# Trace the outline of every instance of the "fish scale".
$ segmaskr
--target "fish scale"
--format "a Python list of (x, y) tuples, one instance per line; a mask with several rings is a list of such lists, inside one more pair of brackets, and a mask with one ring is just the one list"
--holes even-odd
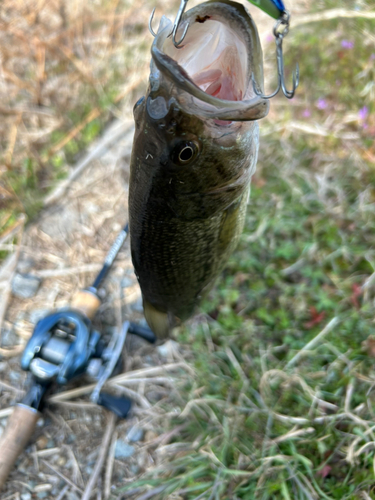
[[(162, 224), (155, 224), (154, 218), (155, 212), (149, 217), (143, 220), (142, 226), (147, 234), (147, 239), (138, 234), (135, 229), (133, 238), (138, 244), (132, 244), (132, 256), (138, 279), (148, 301), (156, 307), (163, 308), (168, 303), (168, 310), (183, 320), (190, 316), (205, 290), (217, 276), (236, 245), (242, 230), (246, 208), (247, 192), (243, 197), (224, 211), (210, 218), (185, 222), (182, 231), (180, 221), (176, 219), (165, 220)], [(153, 240), (158, 241), (153, 251), (149, 252), (148, 241)], [(171, 234), (175, 235), (171, 242)]]

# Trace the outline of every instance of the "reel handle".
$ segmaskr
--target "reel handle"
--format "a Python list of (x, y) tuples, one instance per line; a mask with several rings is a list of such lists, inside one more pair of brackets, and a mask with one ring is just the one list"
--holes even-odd
[(38, 420), (41, 415), (39, 411), (25, 405), (18, 404), (9, 418), (6, 428), (3, 435), (0, 440), (0, 491), (4, 486), (9, 475), (18, 457), (23, 451), (31, 437), (36, 426)]

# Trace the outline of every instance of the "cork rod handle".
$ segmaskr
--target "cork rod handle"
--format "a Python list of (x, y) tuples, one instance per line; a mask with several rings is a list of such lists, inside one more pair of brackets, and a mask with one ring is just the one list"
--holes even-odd
[(19, 404), (14, 408), (13, 412), (9, 418), (6, 428), (3, 435), (0, 440), (0, 491), (4, 486), (11, 471), (18, 457), (22, 452), (27, 444), (36, 426), (36, 424), (40, 416), (40, 413), (32, 408)]
[(100, 299), (94, 294), (86, 290), (82, 290), (77, 293), (74, 297), (71, 304), (72, 308), (78, 310), (87, 317), (92, 321), (95, 315), (97, 311), (101, 304)]

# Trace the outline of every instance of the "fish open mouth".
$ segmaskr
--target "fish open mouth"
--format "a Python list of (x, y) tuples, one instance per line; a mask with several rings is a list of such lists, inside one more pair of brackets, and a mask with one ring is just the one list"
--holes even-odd
[(218, 98), (233, 101), (242, 101), (246, 88), (246, 79), (248, 72), (248, 60), (246, 46), (244, 42), (233, 29), (219, 20), (213, 20), (208, 16), (202, 17), (197, 14), (194, 24), (190, 26), (182, 47), (178, 49), (173, 45), (171, 38), (167, 38), (164, 47), (164, 52), (175, 60), (187, 73), (193, 82), (206, 93)]
[(180, 105), (198, 115), (219, 120), (240, 121), (255, 120), (263, 117), (268, 113), (269, 105), (268, 101), (256, 95), (253, 88), (252, 75), (258, 88), (263, 89), (263, 67), (261, 47), (256, 27), (251, 17), (242, 5), (228, 0), (221, 0), (201, 4), (186, 12), (178, 32), (183, 32), (184, 26), (189, 23), (187, 34), (180, 48), (175, 47), (170, 36), (172, 22), (163, 18), (151, 50), (154, 63), (162, 75), (173, 81), (176, 87), (175, 96)]

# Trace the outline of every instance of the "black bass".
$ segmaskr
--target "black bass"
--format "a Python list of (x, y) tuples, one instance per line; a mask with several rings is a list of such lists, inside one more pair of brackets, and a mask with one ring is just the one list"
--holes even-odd
[(242, 232), (251, 179), (256, 167), (259, 138), (258, 120), (268, 114), (269, 102), (257, 96), (253, 89), (252, 74), (256, 87), (263, 89), (263, 58), (258, 34), (255, 24), (246, 9), (239, 3), (223, 0), (203, 3), (185, 13), (181, 25), (181, 33), (188, 22), (190, 27), (181, 48), (175, 48), (170, 37), (172, 23), (163, 17), (151, 50), (152, 57), (149, 87), (145, 96), (136, 103), (134, 110), (136, 127), (130, 167), (129, 204), (129, 220), (132, 260), (142, 293), (145, 317), (152, 330), (160, 337), (165, 337), (173, 326), (191, 316), (202, 297), (211, 287), (235, 247)]

